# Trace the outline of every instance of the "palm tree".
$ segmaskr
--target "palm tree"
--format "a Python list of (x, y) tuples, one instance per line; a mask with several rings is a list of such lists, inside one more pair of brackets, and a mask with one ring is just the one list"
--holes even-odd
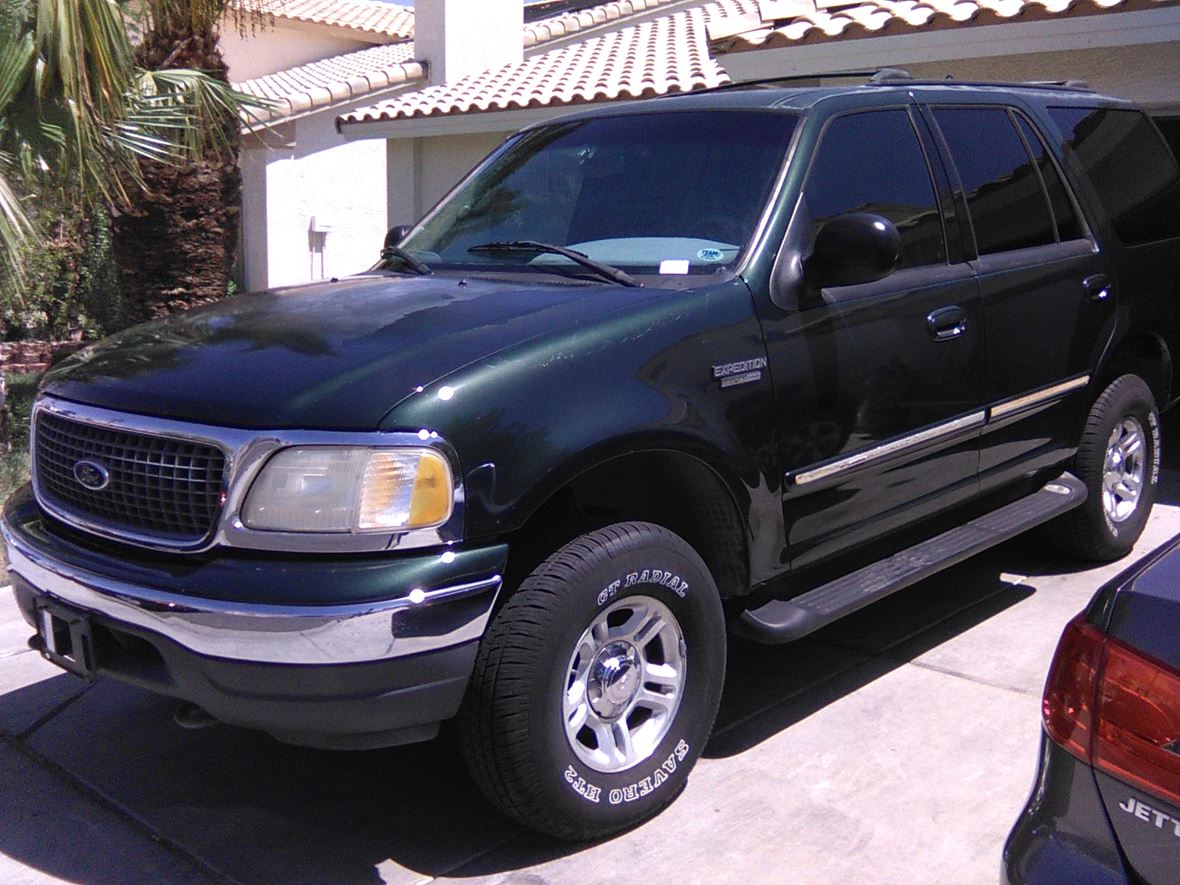
[[(140, 172), (147, 187), (137, 194), (129, 211), (115, 219), (113, 242), (124, 302), (130, 320), (146, 319), (226, 296), (238, 240), (241, 194), (239, 159), (240, 136), (236, 119), (224, 118), (203, 147), (181, 163), (140, 162)], [(231, 19), (241, 28), (258, 25), (261, 16), (259, 0), (143, 0), (144, 20), (141, 41), (136, 50), (136, 62), (148, 71), (165, 72), (178, 67), (199, 70), (228, 86), (227, 67), (218, 48), (218, 27), (223, 20)]]
[(192, 70), (147, 71), (137, 67), (124, 16), (113, 0), (4, 0), (0, 20), (0, 266), (19, 275), (19, 258), (29, 238), (38, 235), (27, 208), (43, 193), (65, 193), (90, 211), (127, 210), (145, 181), (139, 165), (142, 159), (169, 163), (227, 148), (226, 130), (235, 131), (239, 114), (266, 104), (228, 88), (224, 82)]

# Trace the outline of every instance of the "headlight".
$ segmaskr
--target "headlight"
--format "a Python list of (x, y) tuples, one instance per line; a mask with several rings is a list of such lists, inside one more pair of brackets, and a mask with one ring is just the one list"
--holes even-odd
[(450, 466), (439, 453), (431, 449), (407, 448), (385, 449), (361, 447), (308, 446), (283, 449), (270, 458), (251, 487), (242, 511), (242, 522), (251, 529), (296, 532), (397, 531), (435, 527), (444, 524), (452, 513), (454, 491)]

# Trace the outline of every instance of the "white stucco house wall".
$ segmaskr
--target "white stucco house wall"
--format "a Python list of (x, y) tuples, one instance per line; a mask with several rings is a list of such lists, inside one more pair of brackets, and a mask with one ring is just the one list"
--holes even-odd
[[(373, 263), (387, 227), (417, 220), (483, 156), (519, 127), (592, 103), (644, 98), (756, 79), (799, 77), (802, 85), (831, 73), (903, 66), (916, 78), (976, 80), (1087, 80), (1095, 89), (1139, 100), (1174, 134), (1180, 123), (1180, 0), (650, 0), (613, 0), (523, 22), (521, 0), (419, 0), (411, 11), (363, 0), (273, 0), (275, 30), (230, 45), (231, 79), (238, 69), (257, 73), (240, 87), (284, 102), (267, 129), (252, 134), (244, 153), (243, 270), (248, 287), (284, 285), (357, 271)], [(294, 59), (333, 49), (347, 43), (342, 52), (271, 72), (288, 44)]]
[(274, 108), (245, 133), (242, 155), (243, 197), (239, 281), (248, 289), (294, 284), (356, 271), (374, 263), (374, 232), (385, 226), (385, 152), (381, 144), (345, 142), (335, 129), (336, 116), (424, 82), (425, 69), (414, 61), (413, 12), (400, 6), (353, 0), (269, 0), (261, 21), (222, 24), (220, 44), (234, 85), (245, 92), (272, 100)]

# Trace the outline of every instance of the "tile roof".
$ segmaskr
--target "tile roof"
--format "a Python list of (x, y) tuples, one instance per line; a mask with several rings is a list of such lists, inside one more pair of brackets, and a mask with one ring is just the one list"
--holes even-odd
[(751, 13), (756, 7), (755, 0), (718, 0), (712, 3), (644, 22), (526, 59), (522, 62), (411, 93), (340, 117), (340, 124), (428, 117), (480, 112), (582, 104), (601, 100), (634, 99), (714, 87), (729, 82), (729, 75), (709, 56), (705, 28), (710, 19)]
[(279, 106), (261, 118), (275, 119), (353, 99), (378, 90), (389, 88), (426, 77), (425, 65), (412, 60), (415, 46), (411, 41), (376, 46), (332, 57), (235, 84), (235, 88), (249, 94), (277, 101)]
[(1068, 14), (1077, 15), (1150, 8), (1171, 4), (1177, 0), (762, 0), (756, 12), (711, 22), (708, 41), (715, 52), (723, 53), (782, 47), (836, 40), (889, 35), (971, 25), (990, 25), (1013, 21), (1033, 21), (1049, 19)]
[[(364, 0), (261, 0), (261, 10), (279, 18), (343, 27), (374, 34), (380, 34), (399, 39), (411, 39), (414, 34), (414, 10), (400, 5)], [(522, 43), (526, 49), (591, 28), (625, 19), (679, 0), (613, 0), (584, 9), (567, 12), (525, 24)]]
[(276, 18), (340, 27), (372, 35), (376, 35), (401, 40), (412, 38), (414, 31), (414, 13), (412, 9), (391, 3), (373, 2), (369, 0), (263, 0), (259, 4), (261, 11)]
[(672, 0), (618, 0), (583, 9), (568, 12), (526, 24), (524, 28), (524, 46), (526, 50), (540, 44), (572, 35), (586, 29), (621, 20), (676, 1)]
[[(425, 77), (426, 65), (414, 62), (414, 45), (411, 39), (338, 55), (235, 84), (241, 91), (277, 101), (280, 107), (258, 116), (269, 121), (326, 106)], [(276, 17), (343, 27), (394, 39), (413, 36), (414, 12), (406, 7), (363, 0), (262, 0), (263, 11)], [(680, 0), (616, 0), (581, 10), (564, 13), (524, 25), (523, 39), (526, 50), (604, 24), (616, 22)]]

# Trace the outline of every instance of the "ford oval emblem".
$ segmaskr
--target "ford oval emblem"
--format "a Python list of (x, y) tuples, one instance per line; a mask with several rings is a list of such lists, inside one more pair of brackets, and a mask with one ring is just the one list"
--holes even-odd
[(94, 461), (88, 460), (78, 460), (72, 470), (76, 479), (83, 487), (93, 491), (99, 491), (109, 486), (110, 478), (108, 470), (102, 465)]

